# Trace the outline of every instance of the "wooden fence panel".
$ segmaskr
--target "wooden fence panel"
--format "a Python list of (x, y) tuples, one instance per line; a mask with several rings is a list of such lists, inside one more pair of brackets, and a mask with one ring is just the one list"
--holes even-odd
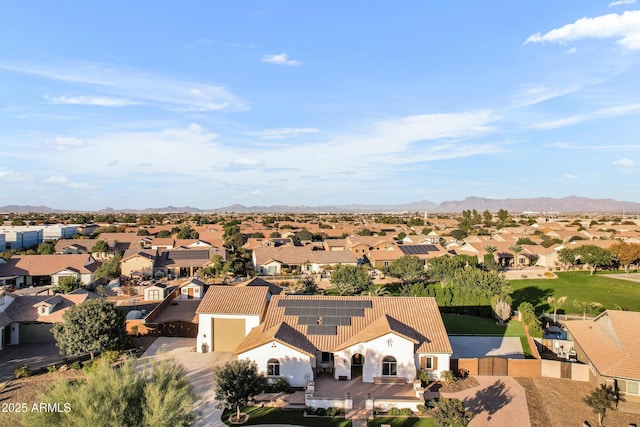
[(540, 377), (541, 368), (541, 364), (540, 360), (536, 359), (508, 359), (508, 375), (514, 377)]

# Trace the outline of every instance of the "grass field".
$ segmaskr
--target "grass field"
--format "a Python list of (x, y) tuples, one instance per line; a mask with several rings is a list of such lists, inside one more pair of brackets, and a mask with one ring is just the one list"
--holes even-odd
[[(284, 411), (280, 408), (262, 407), (246, 407), (242, 409), (243, 413), (249, 414), (250, 418), (244, 425), (271, 424), (278, 424), (293, 425), (309, 427), (348, 427), (352, 426), (352, 422), (343, 418), (323, 417), (303, 417), (303, 411), (298, 410), (290, 411)], [(227, 422), (230, 412), (225, 410), (221, 419), (228, 425), (232, 425)]]
[(559, 279), (537, 279), (513, 280), (509, 282), (513, 288), (514, 310), (523, 300), (532, 303), (538, 310), (550, 311), (546, 300), (550, 296), (558, 297), (567, 296), (567, 303), (557, 312), (579, 314), (579, 310), (573, 306), (574, 299), (587, 302), (597, 302), (603, 305), (605, 309), (611, 309), (622, 308), (634, 311), (640, 311), (640, 283), (626, 280), (603, 277), (602, 273), (591, 276), (587, 270), (578, 272), (563, 272), (557, 273)]
[(437, 427), (432, 418), (425, 418), (409, 417), (405, 418), (401, 417), (377, 417), (374, 419), (369, 421), (367, 425), (369, 427), (379, 427), (383, 424), (387, 424), (396, 427)]

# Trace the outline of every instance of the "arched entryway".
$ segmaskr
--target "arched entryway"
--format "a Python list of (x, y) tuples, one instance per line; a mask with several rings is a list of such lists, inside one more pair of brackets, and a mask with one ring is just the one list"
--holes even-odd
[(351, 378), (353, 379), (358, 377), (362, 377), (363, 366), (365, 360), (363, 355), (357, 353), (352, 356), (351, 361)]

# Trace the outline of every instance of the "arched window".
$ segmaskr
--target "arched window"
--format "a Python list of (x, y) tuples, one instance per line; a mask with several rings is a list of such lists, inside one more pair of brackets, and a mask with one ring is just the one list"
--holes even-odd
[(387, 356), (383, 358), (382, 365), (382, 375), (385, 376), (396, 376), (397, 374), (397, 363), (395, 358), (391, 356)]
[(267, 375), (270, 376), (280, 376), (280, 362), (276, 359), (269, 359), (267, 365)]

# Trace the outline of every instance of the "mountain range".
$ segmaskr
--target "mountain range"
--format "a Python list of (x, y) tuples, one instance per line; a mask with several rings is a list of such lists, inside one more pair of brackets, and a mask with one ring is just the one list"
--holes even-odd
[[(122, 212), (137, 213), (396, 213), (403, 212), (458, 213), (464, 210), (471, 210), (496, 212), (501, 209), (514, 213), (526, 212), (551, 213), (613, 213), (617, 214), (632, 213), (640, 213), (640, 203), (607, 199), (596, 199), (573, 196), (561, 198), (552, 198), (546, 197), (511, 199), (494, 199), (474, 197), (469, 197), (459, 201), (446, 201), (439, 204), (426, 200), (403, 204), (360, 204), (340, 205), (300, 206), (281, 205), (259, 206), (247, 206), (236, 204), (220, 208), (202, 209), (188, 206), (178, 207), (170, 206), (158, 208), (134, 209), (123, 209), (105, 208), (93, 213), (118, 213)], [(0, 212), (7, 213), (51, 213), (68, 212), (64, 210), (54, 209), (45, 206), (9, 205), (0, 207)]]

